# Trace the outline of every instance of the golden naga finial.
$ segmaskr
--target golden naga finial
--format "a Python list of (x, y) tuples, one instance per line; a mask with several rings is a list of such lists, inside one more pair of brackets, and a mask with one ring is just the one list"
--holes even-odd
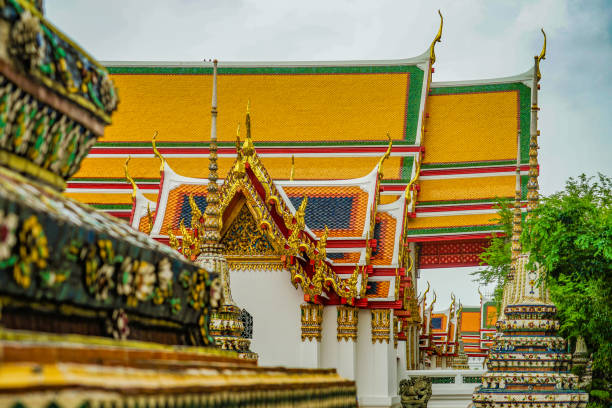
[(252, 156), (255, 150), (254, 147), (251, 136), (251, 131), (250, 108), (250, 100), (248, 100), (247, 105), (245, 124), (246, 126), (246, 137), (242, 149), (244, 155), (248, 157), (248, 156)]
[(481, 304), (482, 304), (483, 300), (483, 295), (481, 291), (480, 292), (480, 287), (478, 287), (477, 291), (479, 295)]
[(453, 292), (451, 292), (451, 301), (450, 310), (449, 314), (451, 318), (453, 317), (455, 310), (455, 306), (456, 300), (455, 296)]
[(153, 217), (151, 212), (150, 205), (151, 204), (147, 203), (147, 217), (149, 225), (149, 229), (148, 233), (150, 234), (152, 232), (153, 224)]
[(431, 282), (427, 281), (427, 288), (423, 294), (422, 293), (422, 297), (421, 302), (424, 302), (426, 300), (426, 296), (430, 289), (430, 283)]
[(203, 230), (199, 227), (203, 227), (204, 221), (203, 215), (195, 200), (193, 194), (189, 194), (189, 202), (192, 213), (192, 217), (191, 226), (192, 229), (198, 227), (199, 234), (203, 234)]
[(439, 30), (436, 36), (432, 42), (430, 48), (430, 66), (434, 64), (436, 60), (435, 52), (434, 49), (435, 49), (435, 45), (437, 42), (441, 42), (442, 31), (443, 27), (443, 17), (440, 10), (438, 10), (438, 11), (440, 18), (440, 23)]
[(433, 309), (433, 307), (437, 300), (437, 294), (434, 289), (433, 294), (433, 300), (430, 306), (430, 311), (434, 310)]
[(543, 33), (544, 39), (543, 47), (541, 53), (537, 56), (535, 57), (536, 61), (536, 66), (537, 78), (538, 82), (541, 78), (541, 74), (539, 66), (540, 66), (540, 61), (544, 59), (545, 59), (546, 51), (547, 38), (545, 33), (543, 29), (541, 29), (542, 33)]
[(318, 243), (317, 248), (319, 252), (319, 256), (322, 260), (326, 258), (326, 248), (327, 240), (329, 232), (327, 225), (325, 225), (324, 231)]
[(288, 180), (292, 181), (294, 180), (295, 164), (294, 154), (293, 156), (292, 154), (291, 159), (291, 164), (290, 179)]
[(128, 168), (129, 161), (131, 160), (131, 156), (128, 156), (128, 157), (125, 162), (124, 166), (125, 176), (127, 180), (131, 183), (133, 189), (132, 194), (133, 201), (136, 197), (137, 189), (138, 189), (136, 184), (131, 176), (129, 175)]
[(383, 175), (382, 168), (384, 161), (388, 159), (390, 156), (391, 151), (393, 143), (393, 142), (388, 132), (386, 135), (388, 139), (388, 147), (385, 153), (381, 158), (378, 163), (378, 173), (379, 179), (382, 179)]
[(165, 159), (164, 158), (159, 151), (156, 146), (156, 138), (159, 132), (155, 131), (152, 140), (152, 148), (155, 155), (159, 158), (161, 162), (160, 169), (160, 173), (163, 172), (165, 163)]

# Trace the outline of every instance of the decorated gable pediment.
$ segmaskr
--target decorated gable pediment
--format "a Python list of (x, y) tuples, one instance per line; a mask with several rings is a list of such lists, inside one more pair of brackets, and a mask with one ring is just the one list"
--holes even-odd
[(278, 254), (268, 239), (262, 232), (250, 211), (247, 204), (243, 204), (237, 215), (231, 223), (221, 241), (225, 249), (225, 254), (238, 257), (248, 257), (265, 255), (269, 256)]

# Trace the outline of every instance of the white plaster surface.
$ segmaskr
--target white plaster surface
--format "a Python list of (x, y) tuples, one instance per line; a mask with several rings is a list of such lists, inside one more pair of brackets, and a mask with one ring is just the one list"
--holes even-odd
[(303, 295), (301, 290), (297, 290), (290, 284), (290, 272), (282, 270), (230, 270), (230, 282), (233, 299), (241, 308), (245, 308), (252, 315), (254, 320), (253, 337), (251, 345), (251, 350), (259, 354), (259, 366), (273, 366), (302, 367), (302, 357), (299, 347), (301, 340), (301, 323), (300, 306), (303, 302)]

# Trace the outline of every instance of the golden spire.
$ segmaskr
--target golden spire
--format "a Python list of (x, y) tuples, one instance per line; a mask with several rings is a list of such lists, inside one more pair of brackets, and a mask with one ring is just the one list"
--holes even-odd
[(255, 151), (251, 136), (251, 131), (250, 108), (250, 100), (248, 100), (247, 105), (245, 124), (246, 126), (246, 137), (243, 146), (242, 150), (244, 155), (248, 157), (249, 156), (253, 155), (254, 151)]
[(155, 131), (152, 140), (152, 148), (155, 155), (159, 158), (161, 163), (160, 168), (160, 175), (162, 171), (163, 173), (165, 163), (165, 159), (164, 158), (158, 150), (156, 146), (156, 138), (159, 132)]
[(520, 155), (521, 151), (520, 140), (520, 130), (517, 134), (517, 157), (515, 175), (515, 194), (513, 216), (513, 221), (511, 243), (511, 252), (512, 250), (510, 272), (508, 278), (512, 280), (516, 273), (517, 261), (522, 251), (520, 240), (522, 232), (522, 225), (521, 202), (522, 197), (521, 186), (520, 163)]
[(212, 248), (212, 246), (218, 246), (220, 239), (219, 204), (220, 200), (219, 195), (219, 187), (217, 183), (218, 176), (217, 153), (218, 148), (217, 141), (217, 60), (213, 60), (213, 84), (212, 97), (211, 120), (211, 131), (209, 152), (209, 171), (206, 200), (207, 204), (205, 211), (206, 216), (204, 222), (203, 243), (209, 247), (214, 252), (218, 252), (218, 248)]
[(436, 36), (432, 42), (430, 48), (430, 66), (434, 64), (436, 60), (435, 51), (435, 45), (437, 42), (441, 42), (442, 31), (443, 27), (443, 17), (439, 9), (438, 11), (440, 18), (440, 23), (439, 30)]
[(129, 175), (128, 170), (128, 164), (131, 159), (131, 155), (130, 157), (129, 155), (125, 162), (124, 166), (125, 176), (127, 180), (131, 183), (133, 191), (132, 190), (132, 195), (131, 195), (133, 200), (136, 198), (137, 190), (138, 189), (136, 184), (131, 176)]
[(238, 123), (237, 127), (236, 136), (236, 140), (235, 144), (237, 157), (236, 162), (234, 166), (234, 172), (238, 178), (242, 178), (245, 174), (245, 167), (243, 159), (241, 146), (240, 135), (240, 124)]
[(540, 60), (545, 59), (546, 45), (546, 36), (544, 30), (542, 29), (544, 37), (544, 43), (540, 55), (534, 57), (535, 65), (534, 69), (532, 86), (530, 135), (529, 152), (529, 180), (527, 186), (528, 190), (527, 197), (527, 211), (529, 216), (531, 211), (537, 206), (539, 193), (538, 177), (539, 173), (537, 156), (539, 131), (537, 124), (539, 107), (538, 104), (538, 94), (539, 82), (541, 78), (540, 67)]
[(292, 181), (294, 180), (295, 164), (294, 155), (292, 155), (291, 158), (291, 164), (290, 179), (288, 180)]

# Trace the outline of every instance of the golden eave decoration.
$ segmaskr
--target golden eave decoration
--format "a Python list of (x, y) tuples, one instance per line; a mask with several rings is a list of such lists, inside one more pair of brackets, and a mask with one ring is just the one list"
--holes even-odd
[(442, 33), (443, 27), (443, 17), (440, 10), (438, 10), (438, 13), (440, 17), (440, 24), (438, 32), (435, 37), (431, 44), (430, 49), (430, 65), (434, 64), (436, 60), (435, 51), (435, 45), (437, 42), (441, 42)]

